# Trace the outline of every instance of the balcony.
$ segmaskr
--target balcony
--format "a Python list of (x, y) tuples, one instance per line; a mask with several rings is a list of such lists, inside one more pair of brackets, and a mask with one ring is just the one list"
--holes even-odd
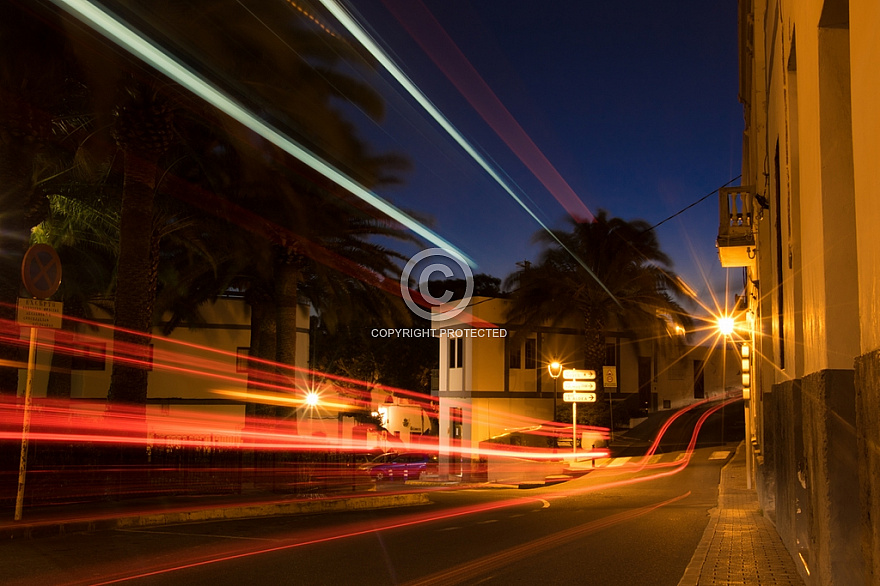
[(753, 267), (755, 263), (756, 249), (754, 226), (755, 215), (754, 211), (755, 199), (754, 195), (755, 191), (753, 186), (736, 186), (719, 189), (719, 197), (720, 223), (716, 246), (718, 250), (720, 262), (723, 267)]

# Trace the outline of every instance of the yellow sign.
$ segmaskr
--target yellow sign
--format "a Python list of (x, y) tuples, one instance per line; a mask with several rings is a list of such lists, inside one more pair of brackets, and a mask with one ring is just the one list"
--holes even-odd
[(61, 329), (62, 325), (63, 303), (37, 299), (23, 298), (19, 298), (17, 305), (17, 315), (16, 320), (18, 324), (32, 327)]
[(616, 366), (603, 366), (603, 383), (604, 387), (617, 387), (617, 370)]

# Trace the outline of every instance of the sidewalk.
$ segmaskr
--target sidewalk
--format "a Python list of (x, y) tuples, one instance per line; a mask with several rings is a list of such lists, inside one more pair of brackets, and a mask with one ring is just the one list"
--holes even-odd
[(23, 521), (13, 522), (13, 510), (4, 508), (0, 510), (0, 540), (45, 537), (88, 531), (150, 526), (209, 520), (247, 518), (276, 515), (315, 514), (331, 512), (376, 509), (418, 505), (430, 503), (425, 493), (412, 493), (358, 494), (341, 497), (315, 498), (306, 499), (285, 497), (269, 493), (197, 497), (179, 496), (147, 498), (138, 500), (83, 503), (79, 504), (25, 508)]
[(803, 586), (794, 561), (784, 546), (773, 525), (761, 512), (755, 491), (746, 488), (745, 458), (745, 444), (740, 444), (736, 454), (722, 470), (719, 491), (719, 506), (711, 511), (711, 518), (702, 538), (678, 586), (729, 585), (782, 585)]

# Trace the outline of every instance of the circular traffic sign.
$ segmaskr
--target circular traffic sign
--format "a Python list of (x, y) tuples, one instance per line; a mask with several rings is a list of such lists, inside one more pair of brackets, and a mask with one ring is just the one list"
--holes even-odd
[(32, 296), (38, 299), (49, 299), (57, 290), (62, 280), (62, 269), (60, 260), (55, 250), (47, 244), (37, 244), (30, 247), (24, 256), (22, 264), (22, 280), (25, 287)]

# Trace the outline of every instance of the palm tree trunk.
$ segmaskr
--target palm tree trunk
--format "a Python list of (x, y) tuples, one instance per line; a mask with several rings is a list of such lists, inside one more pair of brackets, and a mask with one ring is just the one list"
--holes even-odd
[[(247, 384), (249, 392), (258, 393), (266, 390), (257, 382), (265, 382), (273, 378), (274, 372), (266, 372), (269, 368), (265, 362), (274, 362), (276, 355), (276, 314), (275, 307), (272, 297), (260, 287), (252, 287), (247, 290), (246, 298), (251, 308), (251, 330), (249, 356), (260, 360), (262, 362), (253, 362), (248, 365)], [(275, 406), (258, 403), (249, 403), (247, 408), (246, 423), (249, 428), (255, 428), (259, 422), (269, 417), (275, 417)]]
[(147, 161), (126, 151), (125, 155), (125, 171), (120, 222), (120, 246), (118, 262), (114, 328), (114, 354), (121, 353), (143, 363), (139, 364), (126, 364), (114, 361), (108, 398), (113, 403), (145, 406), (147, 395), (148, 370), (150, 366), (148, 349), (155, 293), (156, 247), (153, 219), (154, 192), (156, 180), (157, 158)]
[[(298, 289), (300, 270), (298, 265), (296, 255), (288, 251), (279, 252), (275, 275), (276, 331), (276, 370), (279, 380), (286, 381), (290, 388), (291, 396), (299, 399), (301, 394), (296, 386), (298, 375), (287, 366), (296, 366)], [(279, 417), (290, 420), (293, 425), (293, 430), (296, 430), (296, 408), (285, 409), (283, 413), (279, 413)]]
[(602, 368), (604, 364), (606, 351), (605, 342), (606, 319), (596, 308), (586, 308), (584, 312), (584, 365), (587, 370), (592, 370), (596, 371), (597, 402), (604, 402), (604, 390), (602, 378)]

